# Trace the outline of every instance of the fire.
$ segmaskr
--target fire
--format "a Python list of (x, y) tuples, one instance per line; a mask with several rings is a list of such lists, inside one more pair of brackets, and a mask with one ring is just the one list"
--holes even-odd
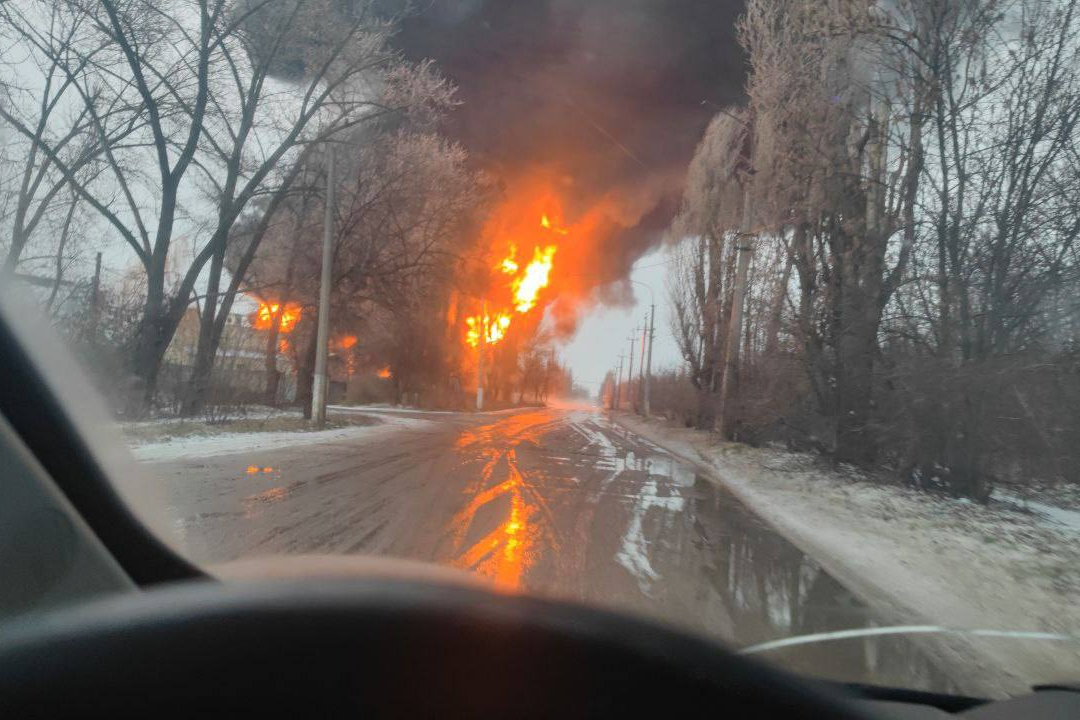
[(519, 265), (515, 260), (516, 250), (516, 246), (512, 244), (509, 247), (509, 256), (500, 262), (499, 269), (504, 273), (510, 275), (515, 275), (519, 269)]
[(541, 226), (546, 229), (554, 232), (561, 235), (567, 235), (568, 233), (567, 229), (554, 227), (546, 214), (541, 216)]
[(356, 345), (358, 340), (356, 336), (352, 335), (349, 335), (342, 338), (340, 342), (342, 349), (349, 349)]
[(295, 303), (285, 303), (284, 307), (277, 303), (260, 302), (259, 307), (254, 314), (252, 321), (254, 328), (260, 330), (268, 330), (272, 328), (275, 315), (280, 313), (278, 329), (280, 333), (289, 333), (294, 329), (301, 315), (301, 307)]
[(385, 366), (377, 371), (377, 377), (384, 379), (389, 379), (391, 376), (391, 371), (389, 366)]
[[(541, 291), (549, 285), (554, 263), (554, 257), (558, 249), (556, 245), (538, 245), (533, 249), (532, 260), (522, 269), (517, 259), (518, 246), (509, 242), (506, 256), (495, 265), (495, 270), (512, 278), (508, 286), (511, 292), (508, 308), (495, 312), (487, 312), (466, 318), (466, 343), (476, 348), (482, 341), (486, 344), (495, 344), (504, 338), (512, 322), (514, 314), (525, 314), (531, 311), (537, 304)], [(541, 214), (540, 226), (546, 231), (564, 235), (568, 232), (553, 225), (547, 215)]]
[(466, 324), (468, 328), (466, 335), (466, 341), (473, 347), (478, 346), (483, 336), (485, 344), (495, 344), (504, 337), (512, 321), (512, 316), (506, 312), (493, 315), (487, 315), (475, 316), (466, 318)]
[(515, 278), (512, 286), (514, 291), (515, 309), (520, 313), (526, 313), (534, 307), (540, 290), (548, 286), (550, 273), (553, 266), (553, 258), (557, 250), (556, 246), (547, 246), (542, 252), (540, 248), (535, 249), (533, 260), (527, 267), (523, 275)]

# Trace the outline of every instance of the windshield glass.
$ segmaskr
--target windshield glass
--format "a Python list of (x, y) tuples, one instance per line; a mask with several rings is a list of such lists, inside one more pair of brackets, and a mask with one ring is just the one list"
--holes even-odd
[[(139, 467), (114, 479), (126, 498), (183, 557), (227, 577), (235, 561), (282, 555), (366, 555), (439, 563), (505, 590), (582, 601), (671, 623), (805, 674), (849, 681), (992, 696), (1080, 676), (1080, 519), (1080, 0), (744, 0), (573, 0), (397, 2), (393, 0), (10, 0), (0, 4), (0, 283), (8, 303), (66, 341), (116, 433)], [(816, 642), (773, 642), (807, 634)]]

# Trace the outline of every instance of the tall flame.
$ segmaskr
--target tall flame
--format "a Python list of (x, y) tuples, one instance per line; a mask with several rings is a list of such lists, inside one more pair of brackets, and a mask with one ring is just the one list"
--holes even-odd
[(548, 286), (550, 273), (553, 266), (553, 258), (557, 250), (556, 246), (547, 246), (542, 252), (540, 248), (535, 249), (533, 260), (526, 268), (524, 274), (514, 279), (512, 286), (514, 291), (515, 309), (520, 313), (526, 313), (534, 307), (540, 290)]
[[(549, 285), (554, 263), (554, 257), (558, 249), (554, 244), (534, 248), (532, 260), (522, 269), (517, 259), (517, 244), (510, 243), (505, 257), (494, 266), (496, 271), (511, 277), (509, 288), (511, 292), (510, 307), (490, 314), (486, 309), (482, 314), (466, 318), (466, 342), (473, 347), (479, 346), (482, 340), (484, 344), (495, 344), (504, 338), (512, 322), (514, 313), (526, 314), (536, 306), (541, 291)], [(547, 215), (543, 214), (540, 221), (541, 228), (564, 236), (568, 231), (553, 226)]]

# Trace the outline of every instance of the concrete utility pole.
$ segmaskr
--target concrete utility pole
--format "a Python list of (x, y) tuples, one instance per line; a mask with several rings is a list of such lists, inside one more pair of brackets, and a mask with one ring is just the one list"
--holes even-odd
[(643, 398), (643, 408), (645, 416), (648, 417), (651, 411), (650, 402), (651, 365), (653, 346), (653, 342), (655, 335), (654, 323), (655, 319), (655, 304), (651, 304), (648, 334), (648, 351), (647, 355), (645, 376)]
[(484, 394), (483, 384), (484, 380), (484, 363), (487, 340), (487, 323), (486, 300), (482, 303), (481, 328), (481, 336), (478, 345), (479, 357), (478, 355), (477, 378), (476, 411), (483, 410)]
[(631, 409), (635, 409), (636, 402), (634, 398), (633, 385), (634, 348), (635, 350), (637, 328), (635, 328), (628, 340), (630, 345), (629, 364), (626, 387), (627, 387), (627, 397), (628, 403)]
[(317, 340), (312, 403), (312, 415), (315, 426), (320, 429), (325, 427), (328, 384), (327, 363), (328, 359), (330, 294), (332, 279), (334, 224), (334, 184), (335, 180), (333, 147), (327, 142), (327, 170), (323, 242), (317, 330)]
[(730, 404), (737, 378), (740, 344), (749, 265), (754, 249), (752, 180), (754, 169), (754, 128), (752, 122), (746, 124), (749, 147), (747, 158), (748, 167), (744, 178), (742, 215), (738, 237), (738, 255), (728, 334), (725, 350), (725, 367), (720, 390), (720, 411), (717, 420), (717, 431), (723, 438), (729, 429), (731, 412)]

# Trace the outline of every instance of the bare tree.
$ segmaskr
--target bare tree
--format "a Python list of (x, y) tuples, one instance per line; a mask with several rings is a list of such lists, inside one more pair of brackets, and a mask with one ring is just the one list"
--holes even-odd
[[(474, 240), (472, 230), (485, 199), (484, 179), (469, 169), (464, 149), (430, 132), (374, 126), (359, 130), (336, 150), (342, 169), (337, 190), (331, 318), (346, 317), (361, 323), (368, 317), (397, 328), (398, 336), (386, 339), (380, 356), (392, 362), (394, 381), (403, 393), (438, 384), (437, 378), (445, 378), (460, 344), (455, 325), (444, 319), (460, 254)], [(280, 304), (296, 303), (307, 317), (314, 312), (320, 256), (321, 203), (316, 196), (307, 202), (299, 195), (284, 206), (306, 214), (273, 224), (280, 229), (265, 238), (246, 275), (245, 287)], [(433, 361), (427, 370), (416, 364), (422, 355)], [(306, 388), (307, 367), (302, 363), (301, 389)]]
[[(15, 125), (131, 248), (148, 275), (145, 314), (129, 345), (127, 366), (141, 387), (132, 401), (133, 410), (145, 409), (153, 398), (157, 370), (170, 340), (186, 310), (205, 267), (210, 266), (202, 313), (218, 322), (221, 264), (230, 229), (253, 197), (279, 182), (300, 146), (335, 134), (406, 99), (394, 96), (397, 58), (387, 47), (391, 24), (376, 17), (370, 2), (343, 5), (326, 0), (259, 1), (193, 0), (117, 2), (103, 1), (63, 4), (62, 11), (79, 30), (67, 54), (59, 59), (59, 71), (78, 96), (79, 110), (102, 138), (138, 123), (126, 143), (110, 145), (101, 155), (109, 170), (93, 182), (79, 182), (73, 167), (62, 158), (53, 133), (37, 133), (26, 122)], [(165, 268), (179, 224), (202, 240), (174, 291), (167, 289)], [(36, 42), (40, 33), (31, 22), (16, 26), (28, 42)], [(200, 186), (209, 199), (211, 213), (198, 212)], [(214, 323), (207, 321), (203, 334), (213, 335)], [(214, 216), (207, 228), (197, 217)]]
[(716, 394), (723, 381), (724, 364), (739, 243), (736, 237), (742, 209), (742, 187), (738, 173), (740, 156), (746, 137), (745, 117), (726, 112), (718, 115), (709, 126), (691, 164), (683, 206), (672, 227), (673, 235), (692, 238), (677, 249), (668, 289), (674, 310), (673, 332), (683, 356), (690, 368), (691, 381), (698, 390), (697, 424), (702, 428), (712, 428), (716, 412)]
[[(0, 282), (10, 279), (35, 231), (48, 216), (70, 176), (80, 185), (91, 182), (100, 171), (99, 162), (104, 153), (136, 132), (142, 122), (120, 104), (105, 105), (103, 98), (94, 116), (78, 103), (78, 72), (102, 56), (102, 52), (90, 51), (87, 57), (80, 57), (78, 44), (84, 29), (82, 19), (55, 5), (29, 11), (15, 3), (0, 4), (0, 36), (15, 52), (2, 66), (6, 74), (0, 82), (4, 95), (0, 102), (0, 118), (17, 133), (12, 169), (16, 168), (9, 233), (0, 273)], [(27, 73), (27, 67), (35, 67), (41, 72), (38, 78)]]

